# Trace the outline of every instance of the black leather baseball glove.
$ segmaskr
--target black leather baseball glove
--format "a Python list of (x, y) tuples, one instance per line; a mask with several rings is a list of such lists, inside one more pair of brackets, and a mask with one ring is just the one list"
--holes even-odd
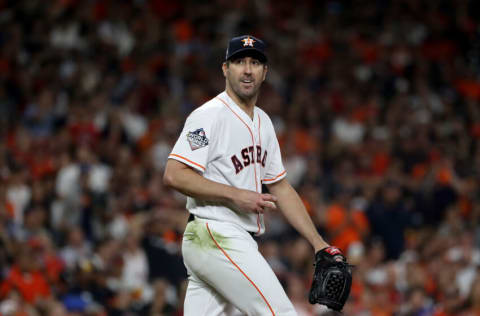
[(315, 268), (312, 285), (309, 294), (309, 302), (312, 304), (320, 304), (325, 305), (331, 309), (338, 311), (341, 311), (349, 295), (352, 282), (352, 274), (351, 270), (352, 266), (348, 264), (345, 257), (337, 247), (326, 247), (315, 254)]

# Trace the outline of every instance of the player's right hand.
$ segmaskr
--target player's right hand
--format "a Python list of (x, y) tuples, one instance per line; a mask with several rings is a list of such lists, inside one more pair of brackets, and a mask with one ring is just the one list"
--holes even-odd
[(277, 199), (274, 195), (270, 194), (261, 194), (257, 192), (246, 190), (239, 190), (233, 199), (233, 202), (237, 208), (245, 212), (263, 213), (267, 210), (276, 210), (277, 208), (275, 203)]

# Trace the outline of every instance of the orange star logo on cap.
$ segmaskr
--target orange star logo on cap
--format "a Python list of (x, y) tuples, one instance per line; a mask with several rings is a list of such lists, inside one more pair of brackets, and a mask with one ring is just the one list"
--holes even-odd
[(255, 42), (257, 42), (248, 36), (247, 38), (240, 40), (244, 43), (243, 45), (244, 47), (249, 46), (253, 47), (253, 43)]

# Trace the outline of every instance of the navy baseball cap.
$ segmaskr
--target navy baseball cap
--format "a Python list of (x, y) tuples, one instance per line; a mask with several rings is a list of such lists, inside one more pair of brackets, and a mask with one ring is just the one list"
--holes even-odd
[(230, 40), (228, 46), (226, 53), (226, 60), (230, 60), (236, 58), (248, 56), (256, 58), (263, 63), (267, 63), (267, 57), (265, 53), (265, 43), (261, 40), (253, 36), (249, 35), (244, 35), (235, 37)]

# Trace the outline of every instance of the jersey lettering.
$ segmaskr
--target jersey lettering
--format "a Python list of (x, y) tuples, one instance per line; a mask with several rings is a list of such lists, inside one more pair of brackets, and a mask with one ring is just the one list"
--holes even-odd
[(263, 168), (264, 166), (265, 168), (266, 163), (267, 151), (265, 150), (263, 158), (261, 163)]
[(231, 158), (232, 161), (235, 168), (236, 174), (238, 174), (243, 168), (243, 167), (240, 161), (236, 156), (237, 155), (233, 155)]
[(244, 148), (243, 150), (242, 148), (241, 154), (243, 158), (243, 163), (246, 168), (250, 163), (250, 158), (248, 154), (248, 148)]
[[(261, 164), (262, 168), (266, 166), (267, 151), (265, 150), (263, 154), (263, 159), (262, 156), (262, 150), (261, 146), (256, 145), (256, 154), (253, 146), (246, 147), (241, 150), (241, 156), (243, 159), (243, 165), (239, 158), (235, 155), (231, 156), (231, 160), (235, 168), (236, 175), (237, 174), (244, 169), (243, 168), (248, 166), (251, 164), (256, 163)], [(255, 158), (256, 155), (256, 160)]]

